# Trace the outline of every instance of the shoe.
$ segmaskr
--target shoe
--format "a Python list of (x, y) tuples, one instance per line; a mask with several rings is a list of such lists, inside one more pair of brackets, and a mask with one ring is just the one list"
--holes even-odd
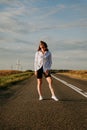
[(52, 96), (51, 98), (56, 101), (58, 101), (58, 98), (56, 96)]
[(40, 101), (44, 99), (43, 98), (41, 95), (39, 98)]

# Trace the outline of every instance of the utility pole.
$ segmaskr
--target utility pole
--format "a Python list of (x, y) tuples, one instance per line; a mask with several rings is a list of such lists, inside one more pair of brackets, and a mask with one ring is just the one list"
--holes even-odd
[(13, 70), (13, 65), (11, 65), (11, 70)]
[(20, 60), (18, 58), (16, 65), (16, 69), (19, 70), (21, 65)]

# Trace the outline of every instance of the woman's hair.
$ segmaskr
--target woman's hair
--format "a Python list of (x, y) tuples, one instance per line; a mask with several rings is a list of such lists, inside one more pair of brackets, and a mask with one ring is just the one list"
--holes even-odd
[(46, 51), (48, 51), (48, 47), (46, 42), (42, 41), (40, 41), (40, 44), (38, 48), (38, 52), (39, 51), (42, 49), (40, 47), (41, 45), (45, 47), (46, 49)]

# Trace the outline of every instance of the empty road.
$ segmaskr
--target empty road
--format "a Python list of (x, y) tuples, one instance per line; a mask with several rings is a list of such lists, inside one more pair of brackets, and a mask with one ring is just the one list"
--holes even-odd
[(0, 90), (0, 130), (87, 130), (87, 81), (84, 81), (71, 78), (57, 74), (53, 74), (52, 76), (53, 82), (53, 87), (55, 91), (56, 96), (59, 98), (59, 101), (57, 102), (51, 99), (51, 95), (46, 81), (44, 77), (43, 79), (43, 83), (42, 88), (44, 100), (40, 101), (38, 100), (38, 96), (36, 86), (36, 77), (34, 76), (20, 83), (13, 86), (9, 89), (5, 90)]

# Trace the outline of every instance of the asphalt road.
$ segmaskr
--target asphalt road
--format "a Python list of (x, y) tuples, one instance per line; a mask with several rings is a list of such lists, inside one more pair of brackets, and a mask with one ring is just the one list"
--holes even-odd
[[(87, 130), (87, 97), (86, 97), (82, 95), (63, 83), (53, 78), (53, 87), (55, 91), (56, 96), (60, 99), (59, 100), (58, 102), (52, 100), (51, 97), (50, 91), (48, 87), (48, 85), (44, 77), (43, 79), (43, 83), (42, 88), (44, 100), (40, 101), (38, 100), (38, 96), (36, 88), (36, 80), (35, 76), (32, 76), (31, 78), (13, 86), (9, 89), (3, 91), (2, 89), (0, 92), (0, 130)], [(55, 76), (63, 81), (66, 81), (69, 85), (71, 84), (79, 88), (80, 88), (82, 93), (86, 94), (87, 90), (87, 81), (84, 81), (78, 80), (64, 76), (58, 75), (56, 74)]]

